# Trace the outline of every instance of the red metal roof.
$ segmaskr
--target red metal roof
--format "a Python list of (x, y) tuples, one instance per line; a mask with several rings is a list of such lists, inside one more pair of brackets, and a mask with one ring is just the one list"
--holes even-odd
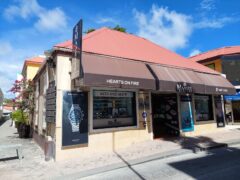
[(206, 52), (193, 56), (189, 58), (190, 60), (198, 62), (206, 60), (212, 58), (221, 56), (226, 55), (236, 54), (240, 54), (240, 46), (231, 46), (229, 47), (224, 47), (216, 49)]
[[(160, 64), (177, 67), (184, 68), (192, 69), (198, 71), (218, 74), (217, 72), (210, 69), (198, 63), (189, 60), (183, 57), (152, 42), (143, 38), (134, 35), (113, 30), (104, 27), (104, 28), (99, 29), (87, 34), (83, 38), (83, 51), (93, 53), (124, 58)], [(57, 48), (63, 48), (72, 49), (72, 43), (70, 40), (65, 42), (58, 44), (53, 47)]]

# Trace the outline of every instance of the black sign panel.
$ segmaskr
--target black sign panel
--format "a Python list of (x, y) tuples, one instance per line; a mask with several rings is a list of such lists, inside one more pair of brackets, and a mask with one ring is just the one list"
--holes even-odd
[(193, 93), (193, 89), (191, 85), (187, 83), (183, 82), (180, 82), (176, 84), (176, 91), (182, 93), (190, 93), (188, 94)]
[(223, 103), (221, 97), (222, 96), (215, 96), (214, 98), (215, 110), (217, 125), (217, 127), (225, 127), (224, 116), (223, 108), (222, 103)]
[(68, 146), (75, 145), (84, 144), (88, 143), (88, 96), (87, 92), (78, 92), (66, 91), (68, 92), (64, 92), (63, 99), (63, 104), (62, 125), (62, 146)]
[(54, 123), (56, 118), (56, 90), (55, 81), (53, 81), (49, 83), (49, 86), (47, 90), (46, 99), (46, 122), (49, 122)]
[(80, 70), (79, 73), (80, 71), (80, 77), (83, 77), (82, 60), (82, 19), (80, 19), (80, 21), (74, 26), (73, 31), (73, 35), (72, 39), (73, 45), (73, 57), (80, 61), (80, 68), (79, 66)]

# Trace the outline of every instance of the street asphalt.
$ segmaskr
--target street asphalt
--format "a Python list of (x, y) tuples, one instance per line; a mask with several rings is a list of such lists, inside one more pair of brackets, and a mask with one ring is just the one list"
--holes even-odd
[(133, 165), (128, 165), (125, 167), (112, 170), (80, 178), (79, 179), (89, 180), (92, 179), (116, 179), (150, 179), (148, 180), (157, 179), (178, 179), (176, 180), (185, 179), (207, 179), (211, 180), (232, 179), (240, 179), (240, 146), (238, 145), (226, 148), (222, 148), (201, 152), (195, 154), (191, 153), (175, 156), (163, 159), (157, 159), (146, 162), (140, 163)]
[[(234, 126), (231, 130), (226, 129), (216, 134), (194, 138), (186, 138), (178, 144), (171, 141), (149, 141), (131, 146), (131, 149), (104, 154), (96, 154), (95, 156), (78, 158), (62, 162), (44, 161), (44, 153), (36, 143), (31, 139), (19, 139), (15, 128), (10, 126), (11, 121), (7, 121), (0, 125), (0, 144), (23, 144), (23, 149), (24, 159), (20, 161), (17, 159), (15, 149), (0, 151), (0, 180), (5, 179), (55, 179), (59, 180), (80, 179), (159, 179), (240, 179), (240, 130)], [(219, 149), (212, 149), (213, 147)]]

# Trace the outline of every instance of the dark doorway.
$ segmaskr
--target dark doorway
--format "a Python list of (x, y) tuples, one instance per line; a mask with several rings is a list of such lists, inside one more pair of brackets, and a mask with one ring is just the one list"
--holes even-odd
[(152, 94), (152, 110), (153, 130), (154, 138), (168, 137), (175, 136), (179, 136), (179, 127), (178, 114), (178, 110), (177, 95), (175, 94)]

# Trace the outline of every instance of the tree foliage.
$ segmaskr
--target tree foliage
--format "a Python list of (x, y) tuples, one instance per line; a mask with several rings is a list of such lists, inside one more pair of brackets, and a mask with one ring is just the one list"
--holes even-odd
[(114, 30), (126, 33), (126, 28), (122, 27), (118, 25), (116, 25), (116, 26), (112, 28)]
[(91, 28), (87, 30), (86, 33), (87, 34), (92, 32), (96, 30), (93, 28)]
[[(127, 32), (126, 29), (126, 28), (119, 26), (121, 25), (117, 25), (114, 27), (110, 27), (110, 29), (122, 32), (126, 32), (125, 33)], [(95, 28), (89, 28), (86, 32), (86, 34), (90, 33), (96, 30)]]
[[(13, 101), (14, 106), (18, 108), (18, 110), (14, 112), (13, 113), (15, 120), (25, 123), (29, 123), (27, 113), (32, 113), (34, 109), (34, 103), (33, 96), (34, 98), (33, 92), (34, 94), (34, 89), (33, 82), (29, 80), (23, 79), (21, 80), (16, 80), (13, 85), (11, 89), (9, 91), (15, 94), (19, 94)], [(15, 116), (14, 114), (15, 112)]]

